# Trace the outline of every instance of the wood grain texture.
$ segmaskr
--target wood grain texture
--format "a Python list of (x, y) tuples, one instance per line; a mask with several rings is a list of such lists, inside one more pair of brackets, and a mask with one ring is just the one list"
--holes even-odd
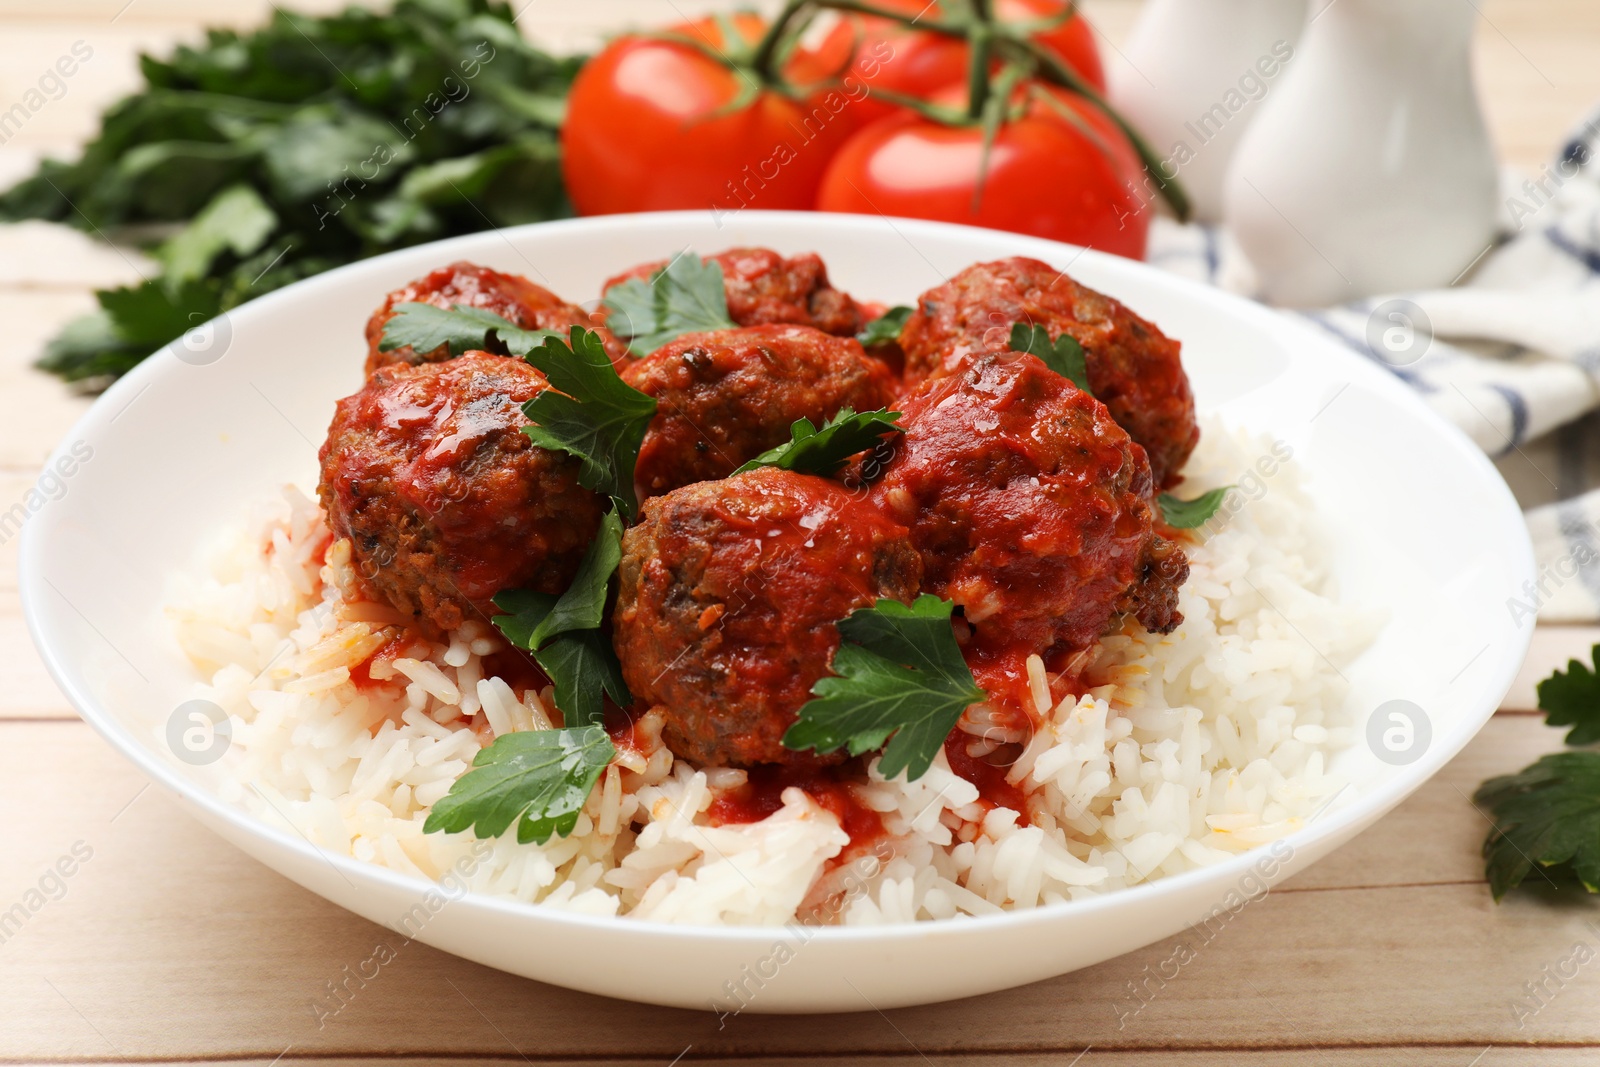
[[(828, 1063), (1256, 1067), (1286, 1063), (1565, 1067), (1600, 1061), (1600, 961), (1557, 986), (1547, 976), (1580, 942), (1600, 950), (1600, 911), (1582, 902), (1524, 895), (1496, 908), (1489, 900), (1477, 851), (1488, 825), (1467, 798), (1484, 777), (1517, 769), (1560, 743), (1532, 712), (1536, 680), (1600, 638), (1600, 627), (1542, 628), (1500, 715), (1438, 776), (1373, 829), (1249, 909), (1208, 944), (1189, 933), (1073, 975), (953, 1005), (807, 1019), (740, 1016), (720, 1030), (713, 1016), (623, 1004), (510, 977), (411, 943), (338, 909), (222, 845), (80, 723), (56, 691), (25, 637), (17, 596), (17, 538), (0, 538), (0, 915), (21, 901), (45, 901), (0, 939), (0, 1063), (258, 1064), (481, 1064), (754, 1062), (812, 1067)], [(97, 52), (67, 90), (0, 149), (0, 185), (23, 173), (41, 153), (69, 151), (93, 130), (98, 109), (134, 84), (135, 52), (196, 36), (203, 21), (256, 22), (271, 5), (173, 0), (9, 0), (0, 11), (0, 107), (9, 104), (73, 40), (89, 40)], [(91, 289), (138, 278), (140, 258), (51, 227), (0, 227), (0, 514), (28, 497), (41, 461), (89, 402), (29, 367), (40, 346), (64, 321), (92, 305)], [(1590, 0), (1481, 0), (1477, 69), (1495, 137), (1507, 161), (1534, 171), (1600, 94), (1600, 5)], [(530, 34), (565, 47), (588, 47), (604, 29), (668, 21), (704, 0), (532, 0), (522, 18)], [(310, 1004), (386, 938), (399, 957), (321, 1026)], [(1139, 8), (1133, 0), (1085, 0), (1112, 61)], [(75, 846), (92, 854), (59, 884), (43, 879)], [(1169, 962), (1183, 944), (1196, 956), (1173, 974)], [(1545, 982), (1544, 1003), (1526, 998), (1528, 983)], [(296, 4), (327, 10), (342, 0)]]
[[(1128, 1050), (1341, 1050), (1355, 1056), (1402, 1047), (1446, 1061), (1459, 1048), (1534, 1042), (1600, 1047), (1600, 982), (1583, 970), (1536, 1013), (1515, 1010), (1526, 982), (1539, 980), (1580, 942), (1600, 949), (1595, 909), (1526, 895), (1497, 907), (1489, 899), (1475, 852), (1488, 825), (1466, 798), (1484, 776), (1517, 768), (1558, 743), (1558, 735), (1528, 716), (1500, 716), (1445, 771), (1371, 831), (1241, 914), (1213, 937), (1195, 930), (1083, 972), (959, 1004), (808, 1019), (744, 1015), (719, 1026), (710, 1014), (631, 1006), (514, 978), (434, 951), (349, 915), (219, 844), (79, 723), (0, 722), (0, 778), (14, 797), (54, 797), (1, 828), (0, 910), (21, 899), (64, 854), (93, 854), (0, 948), (7, 1011), (0, 1018), (0, 1059), (253, 1058), (406, 1054), (431, 1059), (527, 1057), (534, 1062), (564, 1062), (599, 1055), (664, 1063), (692, 1044), (696, 1058), (990, 1054), (1012, 1060)], [(351, 989), (339, 1011), (323, 1019), (312, 1004), (337, 1005), (327, 991), (382, 941), (397, 955), (377, 978)]]

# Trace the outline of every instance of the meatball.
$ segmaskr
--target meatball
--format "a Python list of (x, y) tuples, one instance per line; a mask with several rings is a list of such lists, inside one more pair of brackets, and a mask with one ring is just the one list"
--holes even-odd
[(896, 384), (886, 364), (867, 355), (855, 338), (837, 338), (804, 326), (771, 325), (684, 335), (623, 368), (624, 381), (658, 400), (658, 410), (642, 443), (635, 478), (642, 495), (654, 495), (694, 482), (725, 476), (764, 451), (789, 440), (791, 424), (804, 416), (819, 425), (845, 407), (871, 411), (889, 404)]
[(521, 429), (527, 421), (519, 406), (548, 388), (544, 375), (524, 362), (472, 351), (448, 362), (380, 368), (359, 392), (340, 401), (321, 452), (320, 496), (335, 536), (350, 539), (354, 559), (366, 586), (431, 634), (454, 629), (470, 616), (493, 614), (491, 598), (501, 590), (524, 587), (557, 594), (565, 590), (601, 521), (604, 499), (577, 484), (578, 460), (534, 446)]
[(663, 738), (675, 755), (705, 764), (746, 766), (765, 763), (814, 764), (820, 757), (783, 748), (781, 740), (816, 681), (827, 674), (840, 641), (836, 621), (884, 597), (910, 603), (922, 578), (919, 558), (903, 527), (833, 480), (763, 467), (731, 478), (687, 486), (645, 503), (640, 523), (624, 534), (613, 636), (625, 678), (636, 699), (665, 715)]
[[(717, 262), (722, 268), (729, 315), (737, 325), (788, 324), (804, 325), (838, 336), (855, 336), (872, 317), (848, 295), (831, 287), (824, 263), (815, 253), (805, 253), (787, 259), (771, 249), (737, 247), (705, 258), (705, 262)], [(607, 281), (605, 291), (632, 278), (648, 279), (667, 264), (668, 260), (640, 265)]]
[(427, 353), (417, 353), (407, 346), (384, 352), (379, 347), (385, 327), (394, 314), (393, 309), (396, 304), (415, 302), (446, 308), (459, 304), (490, 311), (525, 329), (550, 329), (566, 334), (574, 324), (599, 332), (614, 362), (622, 360), (627, 349), (604, 329), (602, 319), (519, 275), (506, 274), (466, 262), (458, 262), (435, 271), (390, 294), (369, 320), (365, 331), (368, 343), (367, 374), (387, 365), (445, 361), (451, 357), (449, 347), (443, 345)]
[(1083, 286), (1044, 262), (1020, 257), (972, 266), (920, 297), (900, 336), (908, 381), (957, 372), (978, 355), (1008, 349), (1011, 327), (1018, 322), (1043, 326), (1053, 339), (1066, 332), (1083, 345), (1090, 388), (1119, 424), (1148, 454), (1156, 487), (1172, 486), (1199, 438), (1193, 395), (1180, 358), (1180, 345), (1115, 300)]
[(1166, 633), (1178, 625), (1177, 592), (1189, 569), (1180, 548), (1155, 532), (1150, 469), (1143, 450), (1111, 419), (1104, 406), (1031, 355), (1007, 354), (977, 358), (956, 374), (926, 381), (900, 402), (905, 433), (870, 495), (894, 518), (908, 526), (923, 561), (925, 590), (955, 601), (973, 631), (969, 650), (1000, 653), (1020, 647), (1045, 651), (1052, 662), (1092, 644), (1121, 613), (1133, 614), (1150, 631)]

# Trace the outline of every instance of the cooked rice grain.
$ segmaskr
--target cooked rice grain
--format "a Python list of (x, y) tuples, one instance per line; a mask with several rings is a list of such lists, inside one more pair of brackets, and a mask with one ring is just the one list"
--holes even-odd
[[(982, 706), (964, 720), (975, 755), (1008, 741), (1021, 751), (1006, 777), (1026, 794), (1027, 815), (991, 806), (940, 757), (918, 782), (885, 781), (874, 771), (857, 799), (881, 816), (890, 837), (869, 850), (853, 849), (835, 818), (798, 788), (784, 792), (782, 809), (758, 823), (715, 827), (707, 816), (715, 789), (739, 783), (743, 772), (677, 762), (659, 740), (659, 722), (646, 720), (593, 792), (573, 834), (538, 845), (516, 843), (514, 829), (494, 841), (467, 881), (474, 891), (585, 912), (678, 923), (774, 925), (795, 920), (856, 925), (941, 919), (1082, 898), (1213, 863), (1293, 831), (1342, 785), (1326, 768), (1328, 756), (1353, 738), (1341, 669), (1369, 643), (1382, 620), (1337, 602), (1314, 509), (1291, 462), (1190, 552), (1191, 577), (1179, 596), (1185, 624), (1165, 637), (1130, 628), (1103, 639), (1084, 675), (1095, 687), (1081, 700), (1064, 694), (1032, 660), (1028, 680), (1040, 725), (1032, 734), (998, 739)], [(549, 692), (516, 694), (504, 680), (484, 675), (483, 659), (501, 646), (491, 627), (472, 621), (442, 644), (406, 634), (389, 608), (357, 599), (347, 544), (333, 544), (316, 502), (291, 489), (261, 525), (235, 540), (171, 611), (179, 640), (210, 681), (199, 693), (232, 716), (234, 746), (225, 758), (228, 799), (331, 850), (412, 874), (439, 878), (474, 847), (469, 835), (422, 834), (424, 819), (482, 747), (507, 732), (550, 728)], [(1211, 426), (1189, 468), (1185, 495), (1236, 480), (1269, 445)], [(398, 638), (402, 653), (371, 668), (380, 685), (356, 689), (350, 671)]]

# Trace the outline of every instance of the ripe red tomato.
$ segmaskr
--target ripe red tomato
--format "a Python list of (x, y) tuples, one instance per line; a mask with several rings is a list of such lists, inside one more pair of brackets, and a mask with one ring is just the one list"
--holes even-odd
[(840, 149), (824, 177), (817, 202), (819, 210), (912, 217), (969, 224), (1036, 235), (1136, 258), (1143, 258), (1151, 215), (1138, 157), (1125, 136), (1105, 116), (1080, 98), (1059, 90), (1046, 90), (1077, 117), (1069, 122), (1044, 101), (1034, 99), (1023, 116), (1000, 127), (975, 209), (983, 136), (981, 128), (945, 126), (911, 113), (892, 115), (863, 128)]
[[(749, 84), (750, 72), (736, 71), (694, 47), (664, 40), (632, 36), (617, 39), (584, 65), (573, 86), (562, 131), (563, 173), (568, 193), (580, 215), (695, 208), (726, 214), (744, 208), (804, 210), (812, 208), (822, 173), (837, 147), (864, 123), (858, 100), (836, 89), (820, 88), (798, 101), (764, 88), (747, 106), (722, 114)], [(810, 52), (798, 51), (783, 72), (792, 85), (819, 85), (827, 74)], [(715, 51), (727, 51), (719, 23), (707, 18), (667, 32), (698, 37)], [(767, 25), (759, 17), (741, 13), (734, 22), (748, 44), (759, 40)]]
[[(826, 69), (839, 71), (847, 65), (854, 44), (854, 75), (867, 85), (923, 100), (951, 86), (965, 83), (968, 76), (968, 46), (964, 41), (935, 33), (914, 30), (888, 20), (867, 16), (848, 16), (835, 25), (817, 49), (816, 58)], [(1091, 25), (1077, 12), (1059, 26), (1033, 34), (1033, 39), (1049, 47), (1071, 68), (1103, 94), (1107, 83)], [(1067, 6), (1065, 0), (995, 0), (994, 15), (1004, 21), (1041, 20), (1060, 15)], [(878, 7), (937, 18), (938, 0), (877, 0)], [(871, 97), (862, 104), (863, 114), (871, 121), (899, 110), (895, 105)]]

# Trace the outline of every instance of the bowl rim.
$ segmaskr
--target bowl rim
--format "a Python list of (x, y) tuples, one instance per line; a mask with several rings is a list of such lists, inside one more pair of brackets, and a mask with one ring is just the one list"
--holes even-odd
[[(1341, 360), (1353, 378), (1403, 406), (1453, 449), (1491, 496), (1499, 537), (1511, 548), (1518, 579), (1535, 576), (1534, 552), (1519, 504), (1483, 450), (1394, 377), (1286, 313), (1140, 261), (1036, 237), (957, 224), (880, 216), (749, 210), (739, 213), (741, 225), (775, 231), (771, 237), (801, 237), (821, 226), (881, 234), (882, 223), (909, 243), (913, 233), (994, 240), (1014, 249), (1031, 244), (1031, 255), (1072, 264), (1083, 258), (1117, 270), (1146, 274), (1190, 299), (1218, 306), (1227, 316), (1257, 323), (1266, 332), (1287, 333)], [(974, 931), (1050, 924), (1068, 913), (1088, 917), (1106, 909), (1176, 897), (1208, 883), (1235, 884), (1276, 845), (1285, 844), (1295, 853), (1381, 817), (1429, 780), (1469, 742), (1493, 716), (1526, 657), (1535, 627), (1526, 625), (1501, 647), (1501, 658), (1484, 693), (1495, 693), (1494, 700), (1454, 745), (1435, 744), (1400, 773), (1346, 804), (1328, 807), (1293, 832), (1219, 862), (1095, 896), (980, 916), (856, 927), (828, 926), (809, 928), (808, 943), (898, 942), (923, 939), (950, 930)], [(83, 719), (148, 778), (271, 850), (288, 850), (304, 860), (330, 864), (347, 882), (357, 878), (421, 900), (441, 884), (316, 846), (298, 833), (271, 825), (182, 776), (79, 685), (67, 655), (50, 640), (46, 603), (49, 584), (39, 567), (49, 523), (38, 518), (23, 526), (19, 556), (19, 595), (28, 632), (53, 681)], [(602, 236), (624, 228), (704, 226), (707, 215), (700, 211), (670, 211), (567, 219), (487, 230), (405, 248), (350, 263), (272, 291), (225, 313), (255, 318), (297, 301), (303, 292), (365, 273), (379, 273), (390, 262), (432, 251), (445, 263), (497, 236), (514, 248), (518, 235), (578, 230)], [(719, 940), (764, 947), (781, 927), (683, 924), (584, 913), (466, 891), (452, 903), (523, 921), (547, 921), (601, 934), (622, 933), (675, 941)], [(108, 423), (107, 415), (162, 378), (172, 362), (148, 358), (111, 385), (74, 424), (45, 462), (54, 465), (72, 444)]]

